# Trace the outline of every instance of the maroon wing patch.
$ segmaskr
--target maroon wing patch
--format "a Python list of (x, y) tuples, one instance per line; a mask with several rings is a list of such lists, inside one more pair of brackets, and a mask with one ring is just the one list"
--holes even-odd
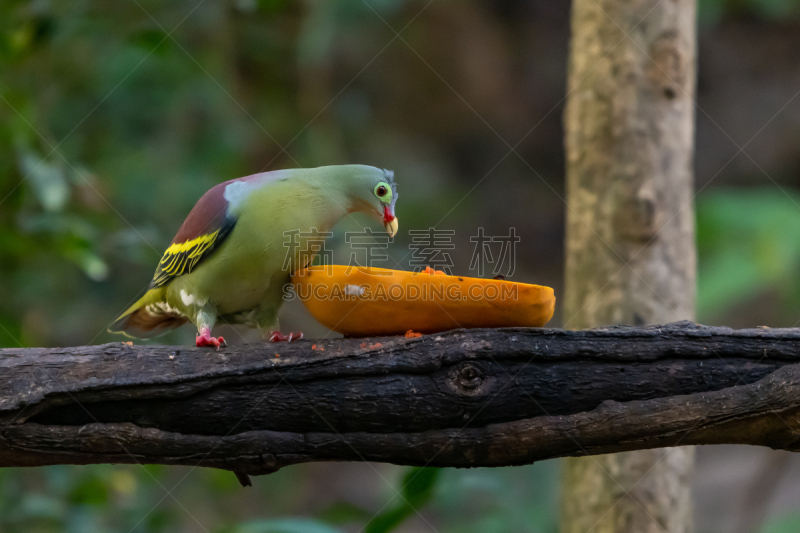
[(206, 192), (194, 206), (162, 257), (149, 287), (151, 289), (161, 287), (176, 277), (190, 272), (205, 259), (210, 256), (229, 235), (236, 223), (236, 219), (227, 213), (228, 203), (224, 196), (225, 187), (233, 180), (216, 185)]

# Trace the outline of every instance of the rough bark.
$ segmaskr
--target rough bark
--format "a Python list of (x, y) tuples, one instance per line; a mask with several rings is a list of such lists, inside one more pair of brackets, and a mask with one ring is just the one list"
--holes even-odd
[[(567, 224), (566, 291), (563, 310), (566, 327), (584, 328), (613, 323), (640, 325), (692, 318), (694, 314), (695, 261), (692, 200), (693, 100), (695, 77), (695, 0), (574, 0), (572, 11), (572, 35), (568, 86), (569, 92), (565, 117), (567, 164)], [(608, 532), (682, 532), (690, 529), (689, 475), (693, 459), (689, 448), (566, 461), (562, 526), (563, 533)]]
[(73, 348), (0, 350), (0, 466), (35, 466), (51, 464), (140, 463), (199, 465), (262, 475), (299, 462), (372, 460), (402, 464), (464, 467), (520, 465), (550, 458), (693, 444), (739, 443), (800, 450), (800, 330), (735, 330), (697, 326), (688, 322), (648, 328), (610, 328), (580, 331), (542, 329), (457, 331), (414, 339), (396, 338), (302, 342), (281, 346), (230, 347), (218, 353), (204, 349), (116, 344)]

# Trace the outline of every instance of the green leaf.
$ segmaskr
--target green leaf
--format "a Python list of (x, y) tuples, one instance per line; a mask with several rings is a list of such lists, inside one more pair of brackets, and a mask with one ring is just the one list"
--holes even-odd
[(109, 488), (105, 479), (98, 476), (90, 476), (74, 487), (69, 495), (69, 499), (71, 503), (79, 505), (105, 505), (109, 500)]
[(109, 272), (108, 266), (103, 259), (90, 250), (75, 250), (73, 258), (88, 277), (94, 281), (103, 281), (107, 279)]
[(386, 533), (394, 529), (409, 517), (415, 514), (430, 501), (433, 495), (441, 470), (437, 468), (423, 467), (414, 467), (407, 472), (403, 479), (401, 495), (396, 496), (401, 500), (398, 506), (378, 515), (369, 522), (365, 529), (365, 533)]
[(380, 514), (371, 520), (365, 528), (365, 533), (386, 533), (392, 530), (401, 524), (406, 519), (410, 516), (415, 513), (414, 508), (404, 503), (400, 506)]
[(424, 504), (430, 499), (441, 471), (440, 469), (428, 467), (414, 467), (404, 476), (403, 485), (403, 493), (409, 503)]
[(69, 189), (64, 171), (62, 166), (46, 161), (30, 150), (22, 149), (19, 158), (20, 171), (33, 190), (38, 200), (47, 211), (61, 211), (64, 207), (69, 198)]
[(319, 519), (332, 524), (342, 524), (350, 522), (359, 521), (366, 522), (374, 515), (368, 511), (349, 502), (337, 502), (328, 507), (318, 514)]

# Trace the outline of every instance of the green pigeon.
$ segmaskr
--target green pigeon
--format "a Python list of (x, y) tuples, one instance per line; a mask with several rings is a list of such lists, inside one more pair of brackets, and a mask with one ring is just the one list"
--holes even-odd
[(394, 212), (397, 195), (393, 172), (365, 165), (342, 165), (307, 169), (295, 169), (266, 172), (224, 182), (208, 190), (194, 206), (162, 257), (145, 295), (118, 317), (109, 330), (143, 338), (153, 337), (189, 322), (197, 327), (196, 345), (219, 348), (226, 340), (210, 335), (216, 321), (259, 328), (268, 341), (291, 341), (302, 337), (302, 333), (281, 334), (278, 328), (277, 314), (283, 302), (284, 288), (295, 270), (309, 265), (323, 237), (345, 214), (363, 212), (374, 216), (383, 222), (391, 238), (396, 234), (399, 224)]

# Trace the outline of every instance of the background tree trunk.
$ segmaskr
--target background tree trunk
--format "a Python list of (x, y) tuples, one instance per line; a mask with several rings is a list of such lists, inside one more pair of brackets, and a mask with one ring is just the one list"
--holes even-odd
[[(572, 10), (572, 36), (565, 117), (567, 169), (567, 206), (565, 327), (584, 328), (617, 323), (641, 325), (694, 318), (696, 256), (695, 258), (692, 163), (693, 148), (695, 64), (695, 0), (574, 0)], [(694, 459), (691, 447), (639, 451), (594, 457), (566, 459), (562, 503), (562, 533), (610, 532), (685, 532), (691, 528), (690, 475)]]

